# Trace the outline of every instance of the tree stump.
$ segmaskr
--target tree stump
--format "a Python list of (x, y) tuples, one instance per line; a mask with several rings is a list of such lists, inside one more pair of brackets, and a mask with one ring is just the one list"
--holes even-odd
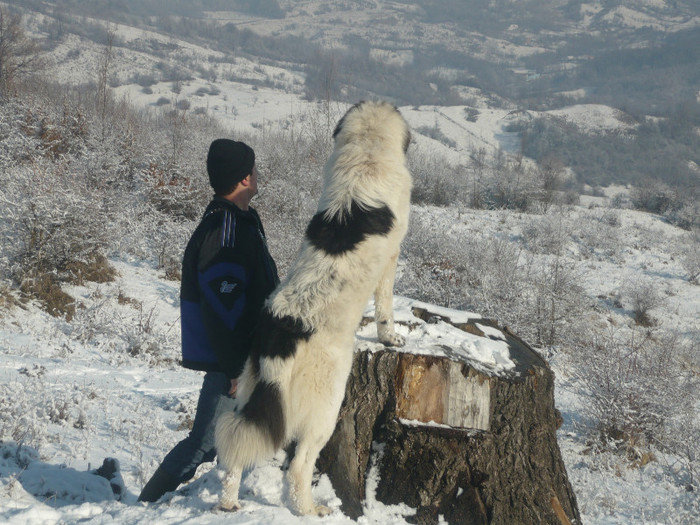
[(421, 524), (438, 523), (440, 514), (450, 524), (561, 524), (581, 523), (576, 501), (555, 437), (561, 418), (554, 406), (554, 377), (547, 363), (524, 342), (492, 321), (471, 314), (448, 310), (396, 297), (397, 324), (408, 328), (406, 348), (386, 349), (377, 342), (368, 317), (359, 332), (355, 358), (335, 432), (323, 450), (317, 466), (329, 476), (346, 514), (356, 520), (362, 513), (368, 475), (378, 478), (375, 499), (388, 504), (404, 503), (417, 510), (409, 521)]

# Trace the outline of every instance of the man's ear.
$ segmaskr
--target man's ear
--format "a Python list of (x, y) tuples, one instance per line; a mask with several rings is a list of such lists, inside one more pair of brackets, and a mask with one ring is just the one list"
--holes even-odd
[(250, 184), (251, 176), (250, 174), (240, 181), (240, 184), (245, 187), (249, 186)]

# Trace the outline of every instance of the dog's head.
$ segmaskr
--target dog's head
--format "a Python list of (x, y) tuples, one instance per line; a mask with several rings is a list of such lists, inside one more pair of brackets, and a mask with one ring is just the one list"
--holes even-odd
[(336, 147), (352, 142), (359, 143), (367, 141), (375, 142), (380, 141), (386, 143), (397, 143), (406, 152), (411, 140), (409, 127), (396, 107), (386, 101), (361, 101), (350, 108), (340, 120), (335, 129), (333, 135)]

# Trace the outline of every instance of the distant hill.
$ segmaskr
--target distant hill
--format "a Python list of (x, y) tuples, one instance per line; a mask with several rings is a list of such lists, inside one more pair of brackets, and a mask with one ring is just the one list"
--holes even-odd
[[(30, 0), (12, 2), (27, 13), (30, 26), (54, 61), (49, 71), (56, 80), (77, 84), (95, 82), (95, 69), (109, 41), (114, 52), (110, 58), (109, 85), (120, 93), (149, 105), (181, 104), (244, 126), (278, 120), (279, 108), (261, 113), (261, 89), (277, 104), (302, 106), (313, 101), (352, 103), (364, 98), (387, 98), (399, 105), (427, 109), (430, 115), (416, 123), (456, 162), (468, 162), (475, 148), (524, 154), (537, 162), (555, 156), (575, 171), (579, 185), (636, 184), (649, 179), (684, 188), (700, 187), (697, 167), (700, 161), (700, 6), (696, 1), (612, 0), (594, 3), (576, 0), (468, 1), (460, 0), (372, 1), (268, 0), (264, 2), (209, 0), (167, 2), (167, 12), (158, 0), (87, 1), (59, 0), (52, 5)], [(601, 105), (610, 107), (620, 125), (611, 127), (608, 121), (580, 126), (583, 108), (592, 108), (592, 116)], [(447, 119), (437, 107), (464, 107), (466, 118)], [(491, 110), (510, 116), (505, 121), (481, 118)], [(528, 118), (515, 123), (511, 111), (525, 111)], [(231, 83), (250, 95), (231, 96)], [(588, 155), (589, 148), (605, 149), (604, 155)], [(554, 110), (558, 119), (544, 118)]]

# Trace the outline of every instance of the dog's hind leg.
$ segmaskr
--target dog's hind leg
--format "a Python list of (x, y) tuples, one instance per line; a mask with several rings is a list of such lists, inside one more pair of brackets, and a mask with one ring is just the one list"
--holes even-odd
[(294, 508), (299, 514), (325, 516), (331, 513), (331, 509), (327, 507), (314, 505), (311, 491), (313, 470), (320, 452), (327, 440), (315, 436), (311, 438), (304, 436), (301, 441), (297, 444), (296, 453), (292, 461), (287, 475), (290, 495)]
[(395, 332), (393, 310), (393, 292), (396, 268), (398, 257), (397, 251), (389, 260), (382, 274), (374, 294), (375, 298), (375, 317), (377, 328), (378, 338), (380, 342), (388, 346), (403, 346), (405, 343), (405, 338)]
[(239, 489), (242, 475), (242, 469), (238, 467), (231, 469), (227, 469), (226, 475), (223, 481), (223, 491), (218, 506), (221, 510), (230, 511), (235, 511), (241, 508), (238, 498)]

